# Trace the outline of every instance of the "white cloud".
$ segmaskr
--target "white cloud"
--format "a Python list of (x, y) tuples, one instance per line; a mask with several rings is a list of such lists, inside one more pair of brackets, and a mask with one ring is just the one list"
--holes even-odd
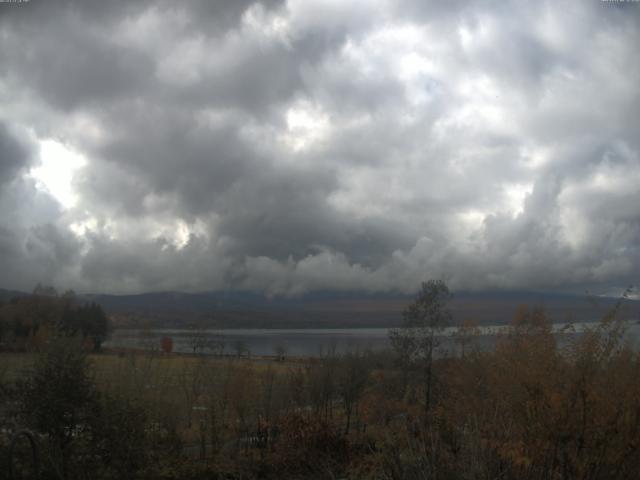
[(40, 149), (40, 163), (29, 171), (29, 176), (36, 180), (36, 186), (51, 195), (66, 208), (70, 208), (76, 205), (78, 198), (73, 186), (73, 179), (76, 171), (86, 165), (87, 161), (83, 156), (58, 141), (51, 139), (39, 141)]

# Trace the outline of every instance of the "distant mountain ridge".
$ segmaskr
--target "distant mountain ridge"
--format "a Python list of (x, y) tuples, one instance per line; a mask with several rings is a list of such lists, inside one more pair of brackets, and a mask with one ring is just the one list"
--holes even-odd
[[(394, 293), (384, 293), (316, 291), (291, 297), (282, 296), (270, 297), (253, 292), (227, 291), (194, 293), (172, 292), (155, 292), (127, 295), (89, 294), (77, 295), (80, 301), (95, 302), (102, 306), (119, 327), (135, 327), (143, 325), (158, 327), (239, 328), (287, 328), (392, 327), (401, 324), (402, 310), (414, 299), (413, 295)], [(595, 321), (616, 304), (617, 298), (546, 292), (520, 291), (454, 292), (450, 306), (455, 324), (469, 318), (481, 324), (501, 324), (509, 322), (519, 305), (542, 306), (552, 321)], [(631, 319), (640, 319), (640, 300), (625, 300), (622, 315)], [(26, 293), (0, 289), (0, 299), (6, 300), (13, 296), (27, 295)]]
[(25, 296), (29, 295), (29, 293), (13, 290), (0, 289), (0, 301), (5, 302), (11, 299), (11, 298)]

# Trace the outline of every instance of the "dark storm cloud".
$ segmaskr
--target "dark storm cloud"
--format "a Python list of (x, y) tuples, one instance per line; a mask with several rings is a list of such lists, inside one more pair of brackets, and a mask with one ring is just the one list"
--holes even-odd
[(45, 193), (38, 191), (33, 181), (24, 177), (37, 153), (37, 147), (25, 132), (10, 127), (0, 120), (0, 282), (13, 288), (32, 288), (33, 278), (40, 278), (44, 281), (52, 281), (65, 275), (66, 267), (78, 262), (78, 254), (81, 244), (77, 238), (68, 231), (66, 225), (57, 225), (61, 212), (60, 207), (55, 200)]
[[(291, 256), (299, 258), (325, 245), (341, 251), (349, 250), (357, 261), (370, 263), (390, 252), (405, 233), (389, 227), (390, 221), (386, 219), (358, 221), (337, 212), (327, 201), (327, 196), (339, 187), (336, 168), (313, 165), (308, 167), (282, 166), (278, 164), (277, 152), (256, 148), (250, 138), (243, 138), (241, 121), (230, 121), (212, 125), (195, 122), (192, 118), (152, 109), (143, 110), (135, 118), (130, 114), (126, 127), (121, 131), (114, 125), (111, 141), (95, 151), (96, 157), (103, 160), (84, 170), (77, 181), (85, 199), (108, 206), (110, 215), (137, 216), (158, 213), (168, 208), (187, 220), (214, 213), (220, 217), (216, 225), (216, 234), (230, 241), (229, 253), (239, 256), (266, 256), (284, 260)], [(172, 199), (170, 203), (149, 201), (151, 197)], [(128, 128), (136, 132), (135, 138), (128, 134)], [(406, 237), (400, 245), (407, 246)]]
[[(131, 94), (140, 89), (153, 70), (153, 66), (147, 58), (119, 43), (109, 30), (118, 7), (122, 15), (130, 10), (125, 5), (136, 2), (115, 2), (108, 11), (105, 7), (107, 2), (90, 2), (75, 10), (73, 2), (44, 2), (34, 1), (25, 4), (24, 8), (3, 8), (0, 12), (0, 27), (3, 32), (3, 47), (0, 51), (0, 71), (11, 88), (29, 88), (33, 94), (42, 96), (55, 106), (68, 110), (102, 101), (107, 101), (123, 94)], [(107, 12), (111, 14), (107, 24)]]
[(13, 180), (19, 171), (26, 168), (31, 162), (33, 158), (33, 153), (30, 149), (30, 146), (16, 136), (9, 128), (6, 123), (0, 120), (0, 188), (4, 184)]
[[(454, 288), (608, 288), (636, 281), (640, 263), (640, 171), (638, 125), (640, 65), (635, 47), (640, 39), (637, 10), (605, 2), (314, 2), (300, 1), (86, 2), (33, 0), (24, 4), (0, 4), (0, 98), (6, 105), (0, 113), (0, 254), (3, 286), (21, 286), (47, 281), (83, 290), (121, 291), (240, 288), (286, 293), (322, 288), (410, 291), (424, 278), (448, 275)], [(75, 205), (64, 207), (47, 193), (32, 172), (38, 165), (38, 142), (50, 138), (79, 152), (87, 163), (74, 172)]]

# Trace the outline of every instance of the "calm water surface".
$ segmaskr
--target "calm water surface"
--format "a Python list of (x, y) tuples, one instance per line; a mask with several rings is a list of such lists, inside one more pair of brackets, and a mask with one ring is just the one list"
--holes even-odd
[[(173, 339), (173, 351), (183, 353), (197, 352), (215, 354), (237, 354), (238, 350), (255, 355), (275, 355), (278, 350), (293, 356), (318, 356), (333, 350), (337, 353), (344, 353), (348, 351), (369, 349), (378, 351), (390, 348), (388, 337), (389, 328), (360, 328), (356, 329), (240, 329), (206, 330), (170, 329), (144, 330), (126, 329), (114, 331), (112, 337), (104, 346), (150, 349), (159, 349), (161, 339), (167, 335)], [(480, 328), (481, 335), (473, 341), (480, 348), (491, 348), (495, 343), (497, 335), (506, 330), (505, 326), (485, 326)], [(561, 324), (553, 325), (561, 344), (589, 327), (593, 327), (595, 323), (576, 323), (573, 331), (568, 333), (562, 330), (567, 325)], [(456, 328), (447, 328), (439, 336), (440, 350), (454, 352), (459, 348), (453, 338)], [(627, 339), (637, 347), (640, 336), (640, 324), (628, 322), (627, 327)]]

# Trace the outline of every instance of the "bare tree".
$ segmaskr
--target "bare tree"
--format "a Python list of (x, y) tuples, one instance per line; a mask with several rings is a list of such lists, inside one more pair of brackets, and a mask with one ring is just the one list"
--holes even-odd
[(343, 367), (340, 372), (339, 376), (338, 385), (339, 391), (342, 398), (346, 419), (345, 434), (349, 433), (354, 414), (358, 419), (358, 407), (368, 381), (370, 370), (367, 361), (366, 355), (358, 351), (346, 353), (343, 358)]
[(478, 325), (474, 320), (466, 319), (458, 327), (454, 333), (455, 342), (459, 345), (459, 349), (461, 357), (465, 357), (468, 347), (470, 347), (475, 339), (482, 333)]
[(249, 355), (248, 354), (248, 350), (246, 345), (244, 341), (239, 339), (233, 343), (233, 347), (235, 351), (238, 358), (242, 357), (245, 354)]
[(190, 333), (188, 340), (188, 344), (192, 351), (193, 355), (199, 354), (203, 354), (205, 350), (208, 346), (208, 341), (206, 332), (202, 329), (196, 329)]
[(275, 347), (275, 351), (276, 355), (278, 361), (284, 361), (287, 350), (285, 345), (283, 344), (279, 344)]
[(403, 369), (415, 364), (420, 366), (423, 374), (424, 394), (425, 422), (430, 411), (432, 388), (434, 350), (437, 346), (437, 336), (451, 322), (451, 314), (447, 307), (451, 294), (444, 280), (430, 280), (421, 284), (421, 289), (414, 302), (403, 311), (403, 322), (401, 327), (390, 331), (389, 336), (392, 346), (398, 355)]
[(192, 423), (193, 411), (205, 391), (205, 373), (207, 368), (206, 359), (198, 359), (194, 361), (190, 359), (183, 359), (182, 369), (178, 378), (179, 385), (183, 393), (187, 410), (187, 419), (189, 427)]

